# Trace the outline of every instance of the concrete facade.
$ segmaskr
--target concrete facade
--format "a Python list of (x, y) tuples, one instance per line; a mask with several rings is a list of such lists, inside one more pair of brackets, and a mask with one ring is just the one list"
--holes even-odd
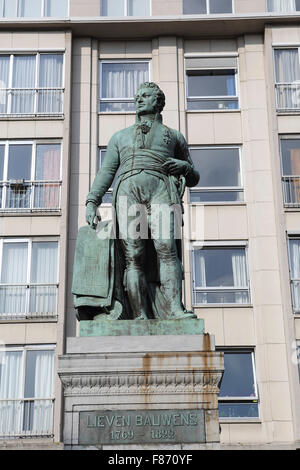
[[(58, 318), (47, 319), (0, 320), (0, 340), (6, 346), (55, 345), (54, 426), (50, 444), (63, 441), (62, 387), (57, 372), (57, 357), (65, 353), (67, 338), (75, 337), (78, 332), (71, 292), (73, 259), (78, 228), (85, 224), (85, 199), (97, 170), (99, 147), (104, 149), (113, 132), (133, 124), (135, 119), (134, 112), (99, 112), (99, 61), (150, 61), (150, 80), (159, 84), (166, 95), (166, 106), (163, 112), (164, 123), (183, 132), (191, 148), (202, 147), (235, 146), (241, 149), (241, 166), (244, 200), (240, 202), (189, 203), (187, 191), (185, 195), (184, 258), (184, 298), (187, 308), (194, 308), (198, 317), (204, 319), (206, 332), (214, 336), (217, 349), (231, 351), (253, 351), (255, 359), (255, 379), (258, 391), (259, 418), (221, 418), (221, 448), (298, 448), (300, 441), (300, 392), (298, 364), (295, 355), (296, 341), (300, 342), (300, 316), (292, 307), (288, 250), (289, 236), (300, 236), (300, 207), (286, 208), (283, 199), (279, 136), (299, 136), (300, 107), (285, 113), (276, 111), (273, 47), (289, 48), (300, 46), (300, 14), (267, 13), (265, 0), (234, 0), (233, 14), (183, 16), (181, 0), (152, 1), (151, 16), (144, 18), (127, 17), (118, 19), (100, 16), (100, 0), (70, 0), (68, 19), (59, 19), (25, 20), (0, 19), (1, 55), (43, 52), (64, 52), (64, 111), (62, 116), (0, 116), (0, 141), (27, 140), (46, 142), (62, 143), (61, 208), (52, 213), (0, 210), (0, 239), (37, 238), (43, 240), (59, 240)], [(250, 283), (250, 302), (246, 304), (211, 304), (193, 305), (193, 269), (190, 246), (198, 243), (210, 246), (246, 246), (248, 272)], [(240, 106), (236, 109), (186, 110), (186, 60), (194, 58), (225, 58), (237, 58), (237, 93)], [(12, 440), (0, 438), (0, 447), (12, 447)], [(110, 206), (100, 208), (103, 218), (110, 218)], [(47, 441), (39, 437), (36, 442), (37, 449)]]

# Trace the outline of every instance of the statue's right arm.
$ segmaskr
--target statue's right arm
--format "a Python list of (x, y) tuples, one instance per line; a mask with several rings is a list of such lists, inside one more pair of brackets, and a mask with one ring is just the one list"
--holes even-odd
[(110, 140), (106, 151), (106, 155), (104, 161), (95, 178), (89, 193), (86, 199), (86, 220), (88, 224), (92, 225), (96, 214), (97, 208), (101, 203), (104, 195), (111, 186), (116, 173), (119, 166), (119, 158), (118, 141), (116, 133)]

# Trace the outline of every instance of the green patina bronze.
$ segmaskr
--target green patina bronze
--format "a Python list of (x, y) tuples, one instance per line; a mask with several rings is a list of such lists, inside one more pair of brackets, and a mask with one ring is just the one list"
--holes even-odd
[[(199, 174), (194, 168), (185, 139), (181, 133), (164, 125), (161, 114), (165, 101), (164, 94), (156, 84), (146, 82), (140, 86), (135, 98), (136, 108), (136, 120), (135, 124), (114, 134), (109, 142), (104, 163), (96, 176), (86, 201), (86, 219), (89, 225), (79, 230), (75, 255), (73, 285), (74, 303), (79, 320), (91, 321), (97, 315), (96, 327), (82, 326), (82, 335), (87, 331), (97, 331), (99, 320), (133, 320), (137, 324), (146, 320), (180, 320), (175, 329), (182, 328), (183, 320), (196, 318), (196, 314), (187, 311), (182, 303), (182, 288), (183, 272), (181, 260), (181, 241), (178, 235), (178, 224), (181, 232), (182, 198), (186, 184), (190, 187), (198, 184)], [(96, 212), (106, 191), (110, 188), (118, 171), (113, 193), (113, 206), (116, 216), (114, 221), (95, 223)], [(106, 321), (101, 334), (105, 334), (108, 322)], [(189, 334), (193, 328), (192, 321), (188, 328)], [(162, 321), (160, 335), (164, 327)]]

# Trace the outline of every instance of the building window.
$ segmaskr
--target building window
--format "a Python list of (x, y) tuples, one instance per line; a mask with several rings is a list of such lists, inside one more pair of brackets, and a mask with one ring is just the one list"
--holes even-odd
[(237, 89), (237, 61), (236, 57), (220, 57), (218, 58), (186, 58), (185, 64), (186, 66), (186, 84), (187, 110), (229, 110), (238, 109), (239, 103)]
[(300, 0), (267, 0), (267, 11), (270, 12), (291, 13), (291, 12), (300, 11)]
[(148, 61), (126, 61), (122, 62), (108, 61), (100, 61), (100, 112), (134, 112), (135, 108), (134, 97), (139, 85), (146, 81), (149, 81), (150, 74), (149, 70), (150, 64)]
[(282, 173), (283, 195), (285, 207), (300, 207), (300, 137), (295, 136), (295, 138), (282, 136), (280, 140), (281, 168)]
[(107, 0), (101, 0), (101, 16), (150, 16), (150, 0), (113, 0), (115, 1)]
[(198, 247), (195, 242), (193, 252), (193, 305), (214, 304), (250, 304), (250, 294), (246, 250), (245, 246), (228, 246), (222, 245), (218, 246), (205, 243), (204, 247)]
[(0, 239), (0, 319), (33, 318), (41, 318), (56, 317), (57, 311), (58, 269), (58, 245), (57, 241), (46, 241), (31, 239), (7, 239)]
[(224, 350), (224, 365), (225, 369), (219, 394), (219, 418), (258, 418), (258, 394), (255, 375), (254, 353), (250, 350)]
[(300, 237), (289, 237), (289, 257), (290, 273), (290, 277), (292, 300), (292, 304), (294, 313), (300, 313)]
[(213, 14), (228, 13), (232, 13), (233, 9), (232, 0), (183, 0), (183, 14)]
[(0, 209), (6, 212), (50, 211), (56, 211), (60, 209), (61, 177), (61, 145), (57, 143), (49, 143), (22, 141), (5, 141), (7, 142), (0, 141)]
[(63, 54), (49, 53), (37, 53), (39, 54), (0, 55), (0, 114), (27, 115), (40, 115), (63, 114)]
[(275, 79), (276, 99), (277, 111), (286, 111), (298, 109), (300, 108), (300, 71), (299, 52), (299, 48), (291, 48), (287, 49), (274, 49), (275, 67)]
[(0, 352), (1, 357), (0, 370), (0, 436), (6, 438), (18, 436), (40, 437), (53, 435), (53, 420), (54, 398), (53, 382), (54, 374), (54, 351), (53, 347), (45, 346), (40, 347), (30, 346), (6, 348)]
[(50, 17), (64, 17), (68, 16), (68, 0), (0, 0), (0, 18), (19, 17), (33, 18)]
[(202, 147), (200, 148), (191, 148), (190, 153), (195, 167), (199, 172), (201, 176), (198, 186), (191, 188), (189, 192), (190, 198), (190, 202), (214, 203), (219, 202), (239, 202), (243, 201), (244, 197), (241, 173), (240, 147)]

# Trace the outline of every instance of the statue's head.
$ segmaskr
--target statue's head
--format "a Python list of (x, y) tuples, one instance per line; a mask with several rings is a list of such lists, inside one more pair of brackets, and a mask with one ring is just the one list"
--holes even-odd
[(165, 96), (162, 90), (158, 86), (158, 85), (153, 82), (143, 82), (139, 87), (135, 96), (135, 100), (136, 110), (138, 115), (147, 114), (157, 113), (161, 113), (164, 107), (165, 103)]

